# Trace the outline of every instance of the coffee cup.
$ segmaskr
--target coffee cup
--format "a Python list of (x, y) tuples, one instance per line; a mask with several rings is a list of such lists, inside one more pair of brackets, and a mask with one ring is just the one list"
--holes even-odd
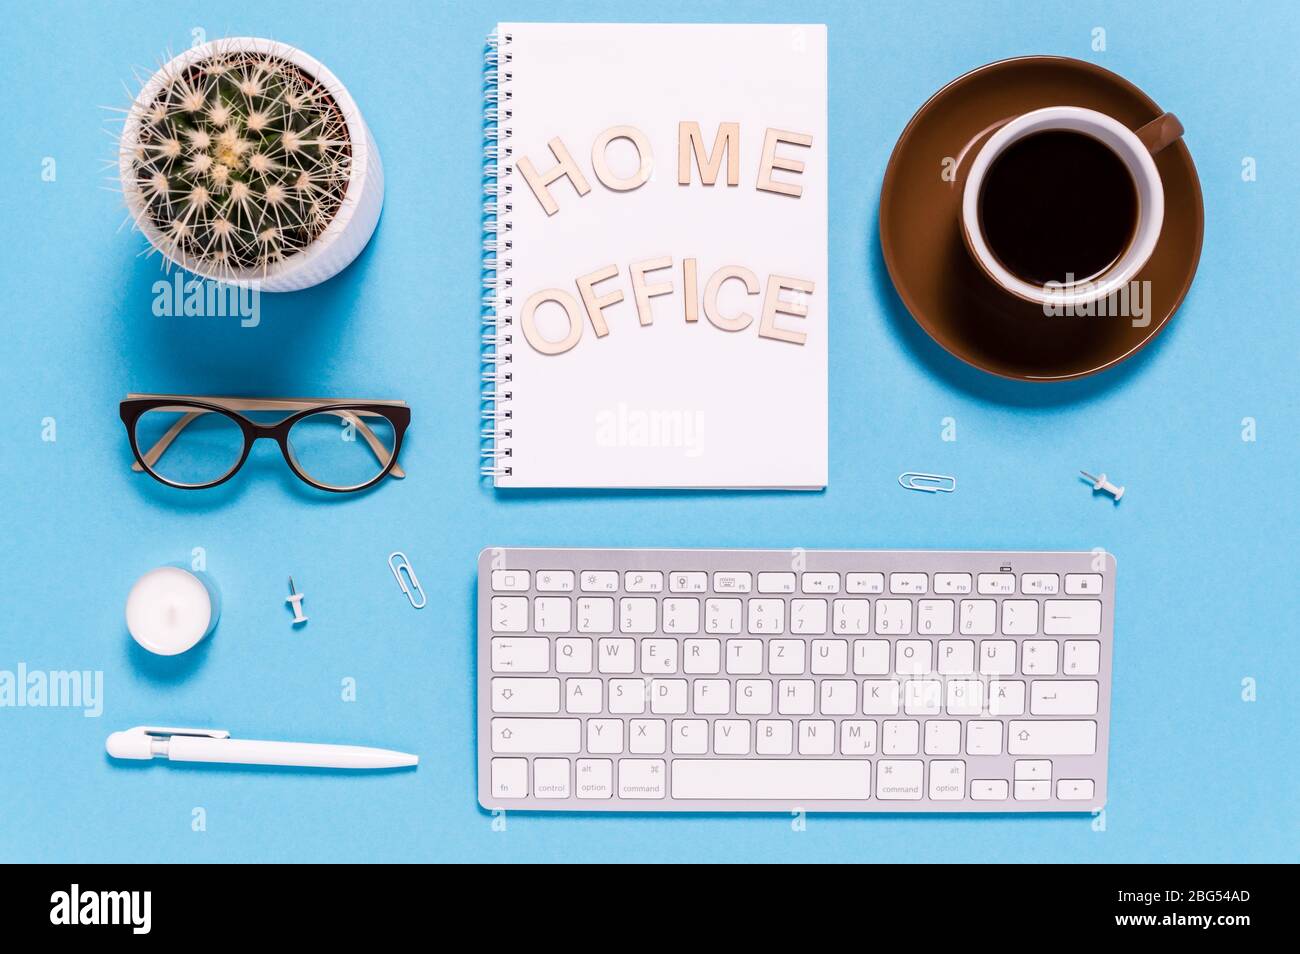
[(1058, 106), (1029, 111), (1000, 126), (977, 151), (965, 176), (960, 213), (961, 232), (970, 255), (987, 277), (1005, 292), (1048, 309), (1084, 305), (1115, 293), (1133, 280), (1154, 253), (1164, 219), (1164, 189), (1153, 156), (1180, 138), (1184, 129), (1174, 115), (1168, 112), (1134, 131), (1106, 113), (1080, 107)]

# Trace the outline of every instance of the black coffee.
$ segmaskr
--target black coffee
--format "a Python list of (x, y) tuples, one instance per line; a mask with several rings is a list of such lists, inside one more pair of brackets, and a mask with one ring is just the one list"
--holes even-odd
[(993, 161), (985, 176), (979, 199), (979, 213), (983, 233), (994, 255), (1011, 273), (1032, 284), (1088, 280), (1107, 270), (1124, 253), (1134, 234), (1139, 211), (1136, 185), (1125, 164), (1108, 146), (1087, 134), (1056, 130), (1031, 134), (1011, 144)]

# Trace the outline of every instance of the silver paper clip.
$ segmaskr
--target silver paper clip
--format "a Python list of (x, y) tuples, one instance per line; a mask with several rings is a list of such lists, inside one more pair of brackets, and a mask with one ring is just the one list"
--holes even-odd
[(950, 493), (955, 492), (957, 485), (956, 478), (951, 476), (908, 472), (900, 475), (898, 479), (900, 486), (906, 489), (931, 493)]
[[(388, 560), (389, 565), (402, 591), (407, 597), (412, 606), (417, 609), (423, 608), (427, 603), (427, 598), (420, 584), (413, 568), (405, 554), (400, 551), (393, 551)], [(402, 569), (406, 572), (410, 584), (408, 588), (407, 580), (403, 578)], [(398, 563), (393, 562), (400, 558)]]

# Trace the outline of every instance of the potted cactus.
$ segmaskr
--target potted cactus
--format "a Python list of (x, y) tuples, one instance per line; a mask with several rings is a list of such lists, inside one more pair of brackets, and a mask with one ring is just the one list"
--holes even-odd
[(203, 277), (267, 291), (290, 291), (320, 283), (345, 268), (363, 249), (376, 227), (383, 200), (383, 170), (373, 138), (348, 90), (326, 67), (301, 50), (263, 38), (229, 38), (201, 44), (170, 60), (147, 81), (127, 113), (120, 138), (118, 168), (127, 206), (137, 226), (165, 259)]

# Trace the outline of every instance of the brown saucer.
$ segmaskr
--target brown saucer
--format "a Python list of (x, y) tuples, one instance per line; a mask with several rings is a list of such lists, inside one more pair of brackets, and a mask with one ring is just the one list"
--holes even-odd
[[(919, 325), (945, 350), (977, 368), (1008, 378), (1033, 381), (1061, 380), (1090, 375), (1125, 360), (1155, 337), (1173, 315), (1191, 285), (1202, 247), (1204, 214), (1198, 177), (1188, 147), (1180, 140), (1154, 157), (1165, 188), (1164, 224), (1156, 250), (1135, 281), (1150, 281), (1149, 323), (1143, 328), (1122, 317), (1046, 317), (1040, 306), (1021, 301), (994, 285), (972, 261), (964, 246), (958, 219), (964, 174), (983, 139), (1008, 120), (1026, 111), (1054, 105), (1071, 105), (1099, 110), (1136, 129), (1164, 112), (1138, 88), (1121, 77), (1091, 63), (1063, 57), (1030, 56), (985, 65), (950, 82), (927, 101), (909, 122), (893, 151), (882, 185), (879, 225), (883, 257), (898, 294)], [(946, 156), (957, 160), (957, 176), (948, 182), (940, 176)]]

